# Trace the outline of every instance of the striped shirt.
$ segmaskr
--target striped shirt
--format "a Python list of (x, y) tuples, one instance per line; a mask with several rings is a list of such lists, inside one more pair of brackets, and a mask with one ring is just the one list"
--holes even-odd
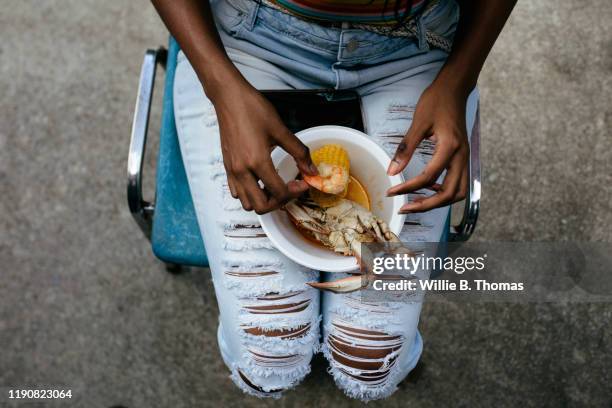
[(326, 21), (334, 21), (349, 22), (369, 24), (394, 24), (398, 22), (398, 18), (412, 15), (419, 11), (425, 4), (427, 0), (306, 0), (268, 0), (272, 3), (283, 8), (292, 13), (305, 18)]

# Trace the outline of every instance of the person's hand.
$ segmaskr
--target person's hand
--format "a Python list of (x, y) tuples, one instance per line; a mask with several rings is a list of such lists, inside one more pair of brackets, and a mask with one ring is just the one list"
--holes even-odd
[[(434, 82), (422, 95), (417, 104), (411, 126), (398, 147), (387, 171), (390, 176), (400, 173), (407, 165), (422, 139), (428, 138), (436, 143), (435, 151), (430, 161), (419, 175), (401, 184), (391, 187), (387, 192), (388, 196), (410, 193), (423, 188), (433, 189), (436, 193), (428, 197), (419, 197), (401, 207), (399, 213), (423, 212), (435, 208), (445, 206), (465, 198), (468, 184), (468, 164), (469, 148), (466, 130), (465, 113), (467, 96), (460, 92), (454, 92), (442, 84)], [(442, 185), (435, 183), (446, 168), (447, 171)]]
[[(275, 146), (280, 146), (294, 158), (301, 174), (317, 175), (316, 166), (312, 163), (309, 150), (297, 137), (288, 130), (269, 101), (249, 84), (228, 85), (223, 91), (223, 96), (215, 98), (214, 105), (219, 123), (223, 160), (232, 197), (239, 198), (244, 209), (248, 211), (254, 210), (259, 215), (276, 209), (292, 198), (297, 197), (307, 190), (308, 186), (304, 181), (296, 180), (285, 183), (277, 173), (270, 156), (271, 152)], [(263, 189), (259, 182), (263, 183)]]

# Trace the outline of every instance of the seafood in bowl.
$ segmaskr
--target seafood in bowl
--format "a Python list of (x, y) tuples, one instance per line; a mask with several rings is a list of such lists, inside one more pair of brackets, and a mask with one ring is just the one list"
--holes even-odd
[[(399, 238), (389, 228), (386, 222), (371, 212), (369, 198), (366, 190), (358, 180), (350, 175), (350, 162), (348, 154), (340, 145), (330, 144), (321, 147), (312, 152), (312, 159), (319, 172), (318, 176), (303, 176), (304, 181), (311, 186), (308, 193), (287, 203), (284, 208), (292, 222), (303, 236), (309, 240), (320, 244), (327, 249), (346, 256), (355, 256), (357, 260), (361, 260), (361, 244), (375, 242), (399, 242)], [(352, 276), (330, 282), (312, 282), (308, 285), (319, 289), (342, 293), (358, 290), (367, 285), (369, 276), (364, 280), (358, 273)]]
[[(399, 235), (406, 216), (398, 213), (402, 205), (406, 203), (405, 196), (386, 197), (385, 192), (392, 186), (403, 182), (403, 175), (387, 176), (386, 171), (390, 158), (384, 150), (368, 136), (360, 131), (340, 126), (320, 126), (302, 130), (296, 134), (304, 144), (310, 148), (312, 158), (317, 168), (322, 163), (340, 166), (348, 173), (348, 186), (344, 178), (325, 179), (327, 173), (319, 172), (323, 179), (311, 179), (307, 181), (301, 176), (293, 158), (284, 149), (276, 148), (272, 153), (272, 160), (281, 178), (286, 182), (300, 178), (304, 179), (311, 187), (302, 197), (286, 206), (296, 204), (303, 211), (314, 209), (327, 213), (329, 208), (332, 214), (339, 209), (330, 208), (340, 203), (341, 199), (352, 201), (362, 208), (354, 214), (365, 211), (385, 222), (389, 231)], [(290, 259), (307, 268), (328, 272), (353, 272), (359, 267), (354, 251), (337, 252), (314, 237), (302, 227), (298, 228), (295, 220), (300, 217), (291, 218), (286, 208), (258, 216), (264, 231), (274, 246)], [(339, 190), (341, 185), (343, 191), (338, 194), (330, 194), (315, 188), (319, 186), (325, 190), (330, 183)], [(357, 242), (352, 242), (349, 234), (349, 243), (356, 247)], [(311, 216), (317, 223), (322, 224), (320, 219)], [(330, 159), (336, 155), (345, 159)], [(353, 219), (359, 221), (359, 216), (355, 215)], [(333, 234), (334, 241), (338, 234)], [(307, 221), (313, 226), (312, 220)], [(367, 236), (373, 237), (368, 231)], [(375, 230), (369, 229), (375, 234)]]
[(303, 176), (304, 181), (312, 187), (309, 191), (309, 195), (311, 199), (322, 207), (326, 208), (337, 204), (340, 199), (345, 198), (354, 201), (369, 210), (371, 208), (368, 194), (364, 186), (354, 175), (350, 174), (350, 163), (349, 156), (346, 150), (339, 145), (335, 144), (327, 144), (313, 151), (311, 155), (313, 163), (317, 166), (319, 173), (317, 176)]
[[(345, 149), (336, 144), (327, 144), (312, 152), (312, 160), (319, 170), (319, 175), (302, 177), (311, 187), (307, 195), (291, 201), (284, 207), (293, 223), (305, 237), (321, 244), (332, 251), (348, 256), (356, 256), (359, 260), (361, 253), (360, 243), (365, 242), (398, 242), (399, 240), (384, 221), (371, 212), (367, 193), (362, 185), (355, 179), (350, 177), (350, 159)], [(353, 187), (348, 193), (350, 182)]]
[(350, 166), (350, 162), (347, 151), (339, 145), (335, 144), (328, 144), (312, 152), (311, 157), (313, 162), (317, 167), (319, 174), (315, 176), (310, 176), (304, 175), (303, 179), (308, 184), (315, 189), (314, 193), (316, 194), (315, 200), (320, 197), (326, 197), (316, 192), (336, 196), (340, 198), (346, 196), (349, 182)]
[(350, 200), (340, 199), (335, 205), (328, 207), (322, 207), (312, 200), (300, 198), (292, 201), (285, 205), (285, 209), (294, 223), (304, 234), (332, 250), (347, 256), (355, 256), (360, 259), (361, 253), (360, 243), (377, 242), (399, 242), (398, 237), (391, 231), (385, 222), (360, 205)]
[[(399, 238), (391, 231), (385, 222), (355, 202), (345, 199), (340, 199), (335, 205), (325, 208), (307, 198), (300, 198), (290, 202), (284, 207), (294, 224), (305, 234), (333, 251), (346, 255), (353, 255), (359, 260), (361, 256), (361, 244), (375, 242), (400, 242)], [(375, 278), (369, 271), (364, 275), (354, 273), (345, 278), (324, 282), (309, 282), (308, 284), (315, 288), (340, 293), (352, 292), (364, 288)], [(398, 253), (414, 254), (406, 248), (399, 246), (393, 249)]]

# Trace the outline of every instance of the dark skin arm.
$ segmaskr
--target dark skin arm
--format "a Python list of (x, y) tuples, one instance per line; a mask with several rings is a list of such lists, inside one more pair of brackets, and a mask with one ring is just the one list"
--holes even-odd
[[(254, 210), (260, 214), (274, 210), (288, 200), (302, 194), (308, 187), (304, 181), (292, 181), (286, 184), (277, 173), (270, 158), (270, 153), (275, 146), (280, 146), (293, 156), (302, 174), (316, 175), (317, 171), (311, 160), (308, 148), (286, 128), (272, 105), (254, 88), (246, 81), (227, 56), (216, 29), (208, 0), (151, 0), (169, 30), (177, 40), (189, 60), (200, 80), (207, 96), (214, 105), (219, 124), (224, 165), (227, 173), (228, 183), (232, 196), (240, 200), (245, 210)], [(260, 179), (264, 185), (263, 189), (257, 184)]]
[[(400, 208), (400, 213), (421, 212), (447, 205), (465, 198), (468, 185), (468, 171), (467, 167), (469, 151), (465, 119), (466, 102), (470, 93), (474, 88), (483, 65), (492, 47), (514, 7), (516, 0), (465, 0), (459, 1), (461, 13), (451, 53), (436, 78), (421, 96), (417, 104), (412, 124), (395, 154), (388, 169), (388, 174), (395, 175), (402, 171), (407, 165), (420, 142), (426, 138), (430, 138), (436, 142), (436, 149), (432, 158), (421, 174), (389, 189), (387, 193), (390, 196), (409, 193), (424, 188), (432, 189), (437, 192), (429, 197), (418, 198)], [(442, 185), (435, 184), (438, 178), (446, 168), (447, 172)]]

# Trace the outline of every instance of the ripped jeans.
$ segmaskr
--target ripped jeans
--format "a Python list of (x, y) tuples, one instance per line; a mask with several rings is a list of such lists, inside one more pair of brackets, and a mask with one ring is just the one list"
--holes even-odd
[[(198, 219), (205, 243), (220, 311), (218, 341), (221, 353), (235, 383), (244, 391), (252, 395), (278, 397), (281, 392), (298, 384), (309, 373), (312, 355), (321, 350), (330, 363), (330, 372), (338, 386), (348, 395), (365, 401), (387, 397), (415, 366), (422, 352), (422, 339), (417, 330), (421, 303), (362, 302), (358, 293), (345, 294), (321, 293), (305, 284), (310, 281), (339, 279), (340, 275), (309, 270), (289, 260), (273, 247), (261, 228), (255, 213), (245, 211), (229, 191), (222, 159), (218, 126), (213, 105), (206, 97), (197, 76), (184, 55), (180, 52), (174, 87), (175, 115), (181, 150)], [(423, 90), (431, 83), (447, 57), (445, 52), (429, 47), (425, 37), (426, 30), (435, 30), (438, 35), (452, 36), (459, 15), (455, 2), (442, 0), (419, 20), (419, 38), (391, 38), (360, 30), (314, 25), (249, 0), (212, 1), (213, 9), (222, 40), (232, 61), (251, 84), (258, 89), (312, 89), (319, 88), (354, 89), (361, 95), (366, 132), (392, 155), (410, 125), (415, 106)], [(442, 236), (449, 212), (448, 207), (409, 216), (400, 238), (404, 241), (438, 242)], [(404, 173), (406, 179), (419, 174), (431, 156), (434, 146), (431, 142), (423, 141)], [(469, 103), (475, 104), (477, 97), (472, 96)], [(422, 190), (412, 196), (430, 193)]]

